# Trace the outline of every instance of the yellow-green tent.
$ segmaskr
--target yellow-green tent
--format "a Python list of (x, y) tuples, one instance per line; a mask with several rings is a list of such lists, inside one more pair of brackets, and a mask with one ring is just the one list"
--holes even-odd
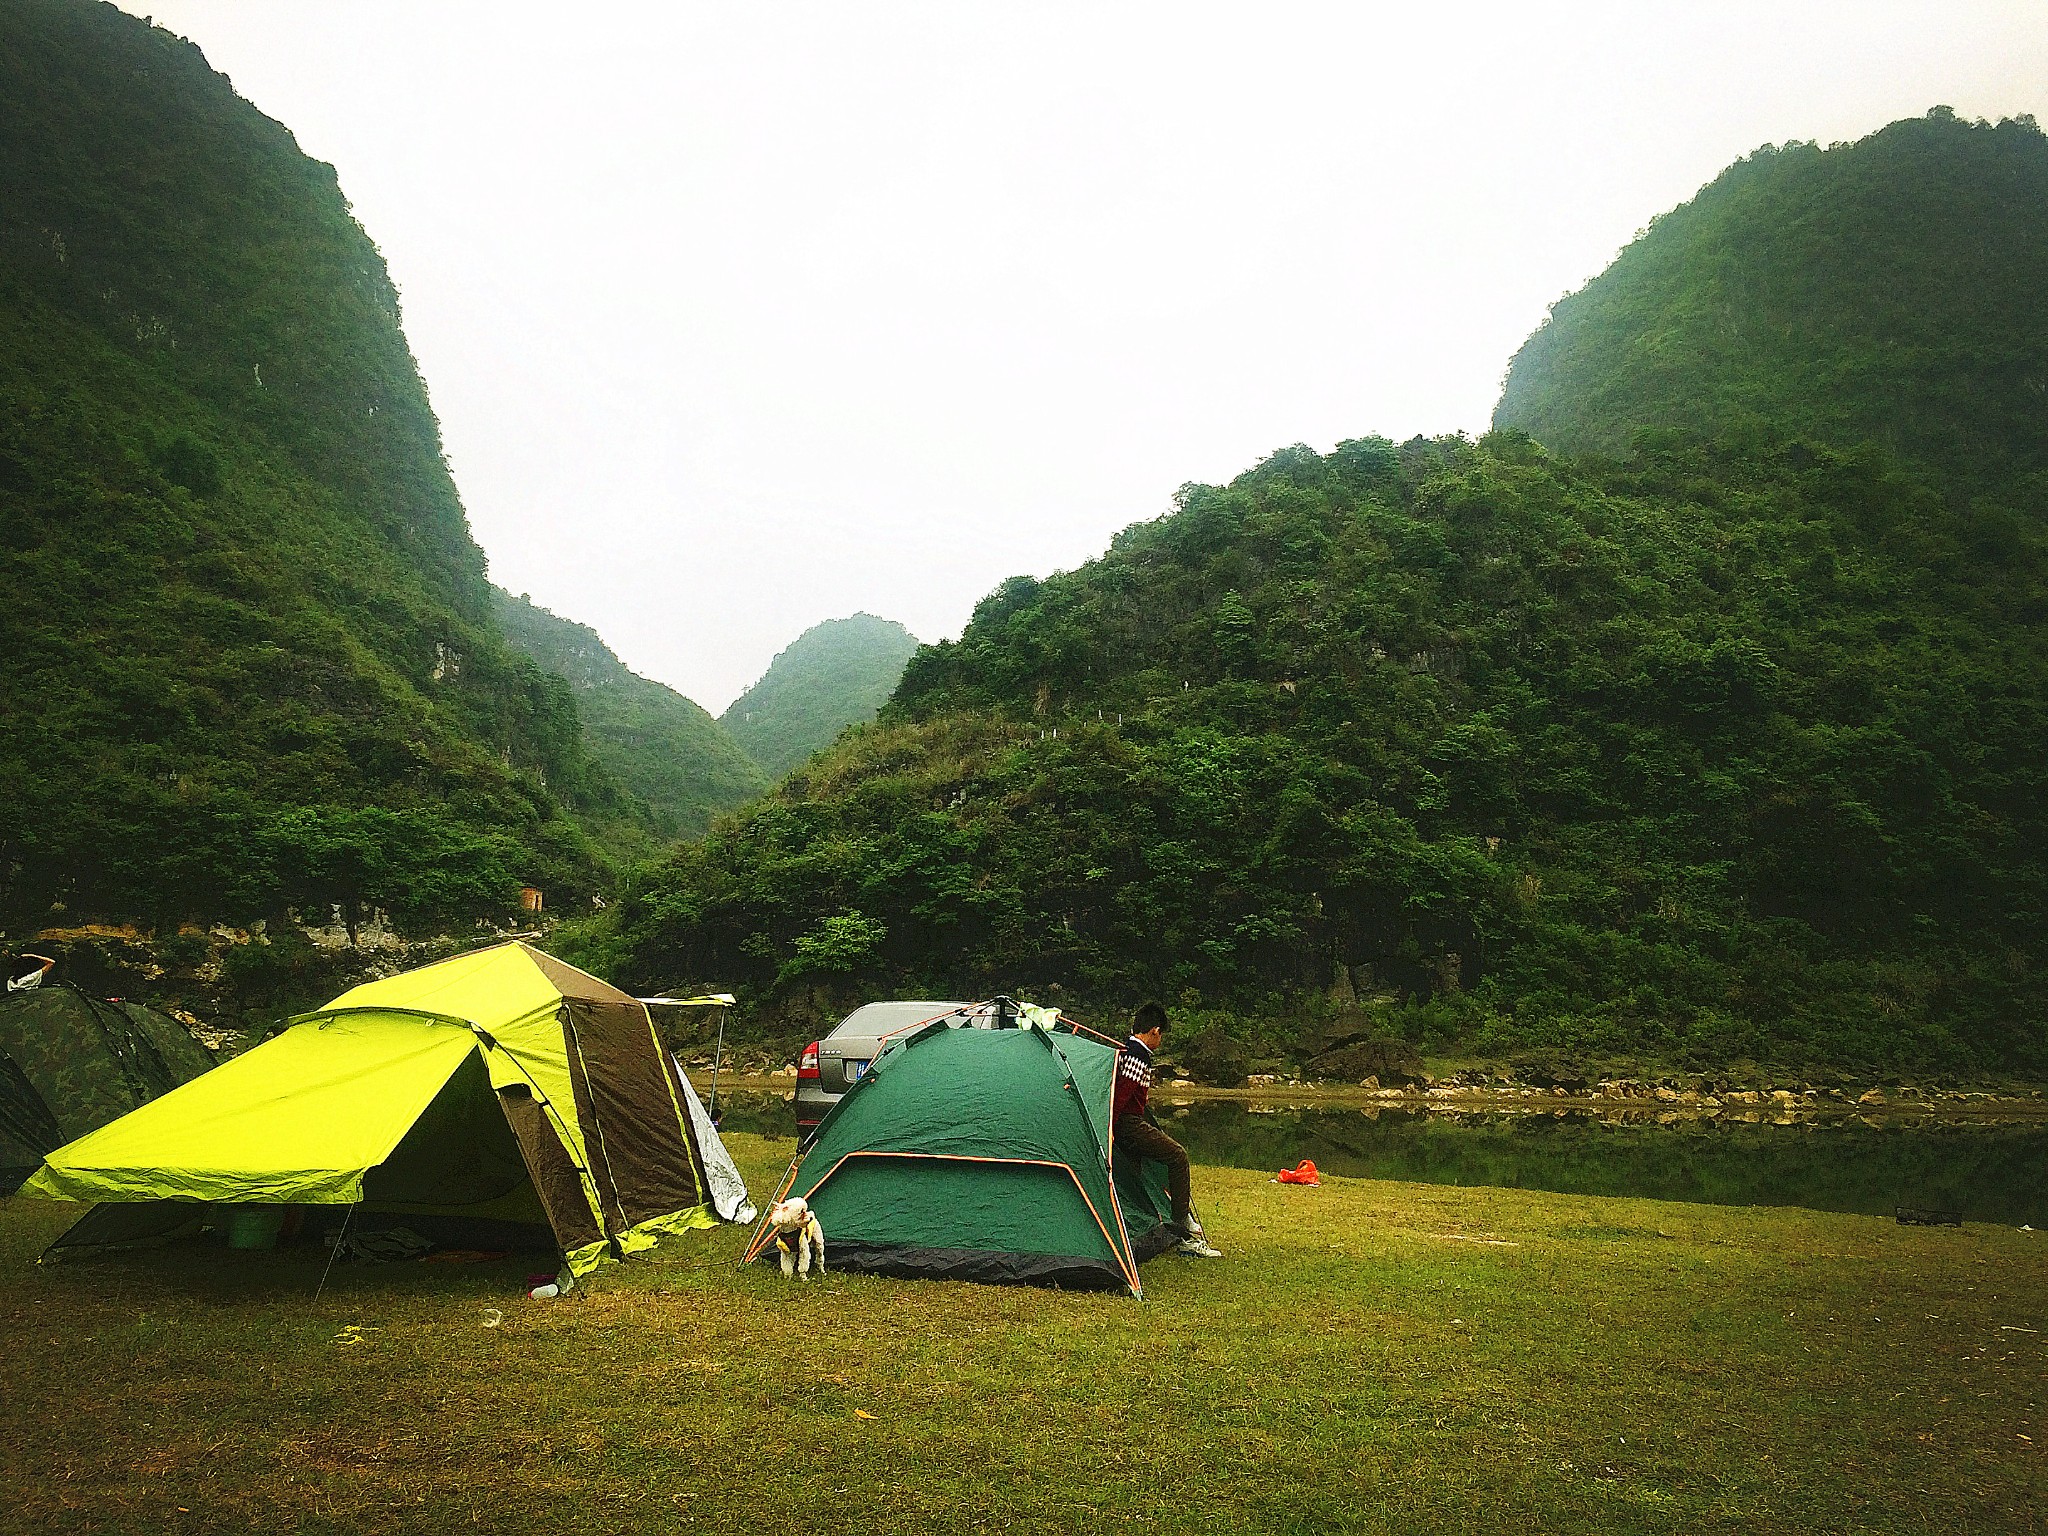
[(625, 993), (523, 943), (500, 945), (354, 988), (268, 1042), (50, 1154), (22, 1192), (79, 1201), (168, 1203), (168, 1216), (190, 1215), (194, 1202), (363, 1207), (373, 1211), (546, 1221), (574, 1273), (652, 1245), (659, 1234), (714, 1224), (709, 1188), (674, 1063), (661, 1046), (645, 1008)]

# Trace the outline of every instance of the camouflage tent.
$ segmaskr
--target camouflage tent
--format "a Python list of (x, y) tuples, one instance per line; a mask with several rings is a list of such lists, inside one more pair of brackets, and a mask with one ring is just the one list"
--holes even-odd
[(71, 985), (43, 987), (0, 997), (0, 1194), (12, 1193), (53, 1150), (157, 1098), (212, 1067), (214, 1057), (175, 1019), (133, 1003), (96, 998)]

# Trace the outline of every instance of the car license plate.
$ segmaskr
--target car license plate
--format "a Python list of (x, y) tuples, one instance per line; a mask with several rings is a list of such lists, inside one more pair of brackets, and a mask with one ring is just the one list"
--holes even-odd
[(849, 1060), (844, 1063), (844, 1079), (846, 1083), (851, 1084), (858, 1081), (864, 1073), (870, 1062), (864, 1060)]

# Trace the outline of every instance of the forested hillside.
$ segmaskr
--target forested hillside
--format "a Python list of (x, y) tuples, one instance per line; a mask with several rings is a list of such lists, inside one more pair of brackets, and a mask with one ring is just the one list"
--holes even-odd
[(494, 587), (495, 608), (506, 637), (516, 649), (570, 684), (590, 752), (628, 792), (641, 798), (655, 814), (655, 831), (667, 838), (702, 833), (714, 816), (766, 790), (769, 779), (713, 717), (686, 697), (627, 668), (594, 630)]
[(1800, 437), (1844, 447), (1877, 442), (1966, 492), (2001, 487), (2048, 470), (2048, 141), (2030, 119), (1970, 124), (1939, 108), (1848, 145), (1765, 148), (1731, 167), (1687, 204), (1657, 219), (1604, 273), (1557, 305), (1516, 356), (1493, 422), (1523, 429), (1556, 450), (1620, 452), (1643, 427), (1775, 440)]
[(192, 46), (110, 6), (82, 0), (0, 0), (0, 587), (0, 921), (35, 923), (57, 901), (74, 917), (250, 917), (291, 905), (381, 905), (408, 919), (503, 910), (526, 880), (567, 897), (594, 880), (592, 851), (564, 809), (618, 811), (624, 799), (582, 751), (569, 687), (508, 650), (495, 631), (484, 567), (440, 452), (438, 429), (401, 330), (397, 297), (376, 248), (353, 220), (331, 168), (304, 157), (287, 131), (241, 99)]
[(1042, 582), (1015, 578), (984, 601), (961, 641), (920, 651), (878, 724), (844, 739), (719, 836), (674, 856), (628, 904), (620, 937), (631, 969), (737, 982), (798, 1013), (856, 991), (946, 995), (1019, 987), (1101, 1007), (1150, 994), (1236, 1015), (1240, 1031), (1337, 1012), (1442, 1048), (1616, 1053), (1699, 1067), (1748, 1060), (1803, 1069), (2048, 1069), (2048, 854), (2048, 626), (2048, 414), (2048, 144), (2028, 120), (1970, 126), (1940, 111), (1845, 147), (1760, 151), (1658, 222), (1521, 349), (1490, 437), (1287, 449), (1227, 486), (1187, 486), (1173, 515), (1126, 530), (1098, 562)]
[(719, 718), (745, 751), (772, 776), (779, 777), (835, 738), (846, 726), (871, 720), (892, 693), (919, 641), (899, 623), (863, 613), (814, 625), (775, 657), (766, 673)]
[(792, 999), (814, 985), (943, 996), (1012, 986), (1102, 1004), (1153, 994), (1259, 1017), (1357, 999), (1380, 1025), (1436, 1044), (1622, 1052), (1697, 1064), (2048, 1066), (2043, 1024), (2048, 812), (2048, 545), (2038, 524), (2006, 526), (1992, 548), (1969, 516), (1883, 462), (1811, 447), (1757, 457), (1674, 443), (1621, 464), (1574, 464), (1512, 433), (1480, 442), (1346, 443), (1328, 456), (1291, 448), (1224, 487), (1189, 486), (1172, 516), (1128, 529), (1100, 561), (1043, 582), (1013, 579), (983, 603), (961, 641), (920, 651), (881, 722), (844, 740), (723, 832), (673, 857), (625, 912), (629, 970), (717, 978)]

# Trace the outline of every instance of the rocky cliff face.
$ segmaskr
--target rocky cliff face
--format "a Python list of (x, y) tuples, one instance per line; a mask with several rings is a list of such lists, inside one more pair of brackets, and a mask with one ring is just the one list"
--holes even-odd
[(96, 995), (140, 1000), (183, 1019), (212, 1048), (234, 1050), (293, 1014), (316, 1007), (354, 985), (511, 937), (542, 938), (548, 927), (540, 919), (525, 927), (482, 923), (456, 933), (411, 938), (393, 927), (388, 914), (370, 910), (353, 918), (338, 906), (323, 911), (286, 913), (246, 925), (184, 923), (150, 928), (124, 923), (54, 925), (15, 940), (9, 948), (54, 958), (57, 964), (51, 975)]

